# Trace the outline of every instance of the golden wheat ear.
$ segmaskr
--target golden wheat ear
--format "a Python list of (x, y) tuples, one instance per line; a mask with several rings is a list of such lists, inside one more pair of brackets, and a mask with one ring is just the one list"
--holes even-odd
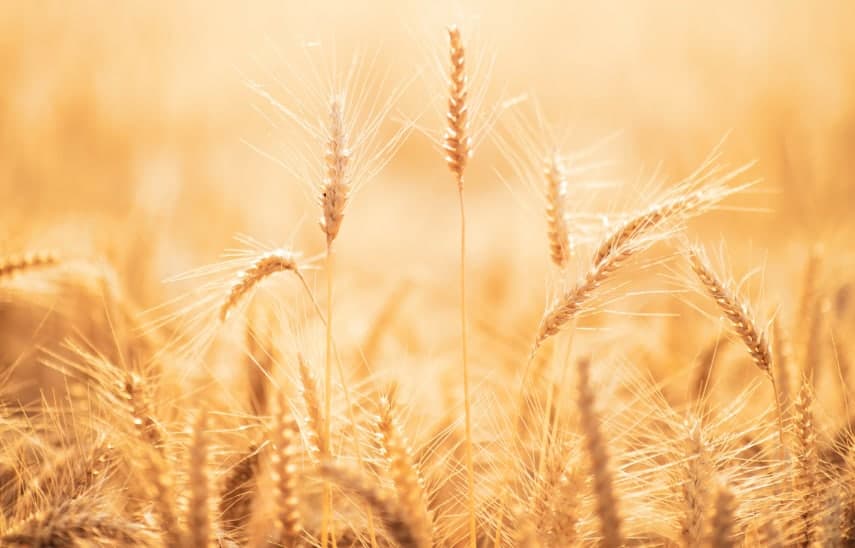
[(406, 438), (403, 434), (395, 414), (394, 395), (385, 395), (380, 398), (376, 427), (377, 436), (397, 492), (399, 504), (412, 516), (415, 532), (422, 543), (430, 545), (432, 541), (432, 526), (421, 471), (413, 460), (412, 451)]
[(596, 502), (596, 514), (599, 521), (603, 545), (610, 548), (617, 548), (624, 545), (624, 539), (622, 533), (622, 521), (618, 507), (618, 501), (614, 490), (613, 477), (607, 443), (603, 435), (599, 414), (596, 409), (595, 392), (590, 380), (590, 358), (584, 357), (577, 361), (578, 379), (578, 398), (577, 402), (581, 428), (585, 439), (585, 447), (589, 461)]
[(273, 430), (270, 462), (274, 489), (274, 503), (276, 514), (276, 538), (279, 545), (289, 548), (297, 546), (302, 532), (301, 517), (299, 509), (299, 499), (297, 491), (297, 466), (295, 462), (298, 450), (298, 426), (288, 408), (285, 395), (281, 391), (277, 397), (277, 405)]
[(253, 443), (248, 448), (242, 452), (242, 458), (227, 471), (220, 491), (219, 504), (220, 521), (224, 531), (228, 538), (238, 543), (245, 541), (247, 534), (247, 529), (251, 520), (258, 490), (257, 481), (258, 480), (260, 455), (259, 450)]
[(322, 476), (336, 483), (343, 489), (350, 492), (362, 500), (378, 518), (392, 539), (401, 547), (429, 548), (430, 544), (426, 543), (419, 537), (412, 521), (412, 516), (408, 515), (406, 509), (395, 501), (395, 497), (369, 482), (356, 472), (328, 462), (320, 464), (320, 472)]
[(50, 250), (42, 250), (20, 254), (16, 254), (0, 257), (0, 280), (6, 279), (18, 274), (38, 269), (55, 266), (59, 264), (61, 260), (58, 252)]
[(293, 272), (303, 282), (302, 275), (299, 270), (298, 260), (301, 254), (283, 249), (276, 249), (262, 254), (247, 267), (239, 272), (230, 286), (226, 298), (220, 307), (219, 314), (220, 321), (226, 321), (232, 311), (251, 290), (264, 279), (276, 273), (288, 271)]

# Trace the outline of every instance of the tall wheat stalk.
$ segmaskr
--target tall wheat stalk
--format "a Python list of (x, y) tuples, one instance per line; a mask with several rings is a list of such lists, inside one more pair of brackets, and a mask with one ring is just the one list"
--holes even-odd
[[(325, 420), (323, 434), (324, 442), (329, 448), (331, 433), (332, 362), (333, 358), (333, 295), (334, 273), (334, 252), (333, 243), (339, 231), (349, 193), (349, 186), (347, 176), (347, 167), (351, 152), (348, 147), (348, 137), (345, 126), (342, 99), (336, 96), (331, 102), (327, 129), (328, 137), (324, 159), (326, 171), (319, 198), (323, 213), (320, 224), (326, 238), (325, 258), (326, 278), (326, 308), (324, 390), (324, 414)], [(332, 507), (330, 482), (325, 482), (322, 513), (321, 547), (326, 548), (330, 534)], [(329, 454), (322, 457), (329, 458)]]
[(475, 508), (473, 451), (471, 429), (471, 401), (470, 403), (467, 345), (467, 324), (465, 270), (466, 252), (466, 230), (464, 194), (464, 170), (472, 151), (469, 133), (467, 78), (465, 68), (465, 53), (459, 28), (451, 25), (448, 29), (451, 66), (449, 78), (450, 89), (447, 116), (448, 125), (444, 135), (444, 149), (446, 153), (446, 161), (457, 183), (460, 220), (460, 251), (459, 274), (461, 341), (461, 356), (464, 398), (467, 487), (469, 522), (469, 543), (472, 548), (476, 547), (476, 531)]

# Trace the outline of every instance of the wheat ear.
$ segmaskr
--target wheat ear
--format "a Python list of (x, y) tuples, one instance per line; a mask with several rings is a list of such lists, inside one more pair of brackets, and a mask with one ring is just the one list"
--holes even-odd
[[(331, 423), (332, 374), (333, 344), (333, 298), (334, 266), (333, 243), (340, 229), (349, 192), (349, 186), (347, 168), (351, 154), (345, 124), (343, 98), (336, 97), (331, 101), (327, 132), (328, 136), (324, 158), (325, 177), (321, 187), (320, 201), (323, 214), (320, 222), (321, 228), (326, 237), (325, 265), (326, 269), (326, 322), (324, 384), (324, 412), (326, 421), (323, 425), (323, 437), (329, 442)], [(332, 494), (329, 484), (325, 482), (322, 510), (321, 533), (321, 547), (326, 548), (330, 535), (329, 531), (332, 517)]]
[(795, 449), (795, 464), (793, 482), (794, 495), (801, 505), (801, 513), (802, 529), (805, 545), (810, 546), (815, 537), (816, 515), (819, 506), (817, 498), (818, 458), (816, 444), (816, 436), (812, 409), (813, 401), (813, 391), (809, 379), (803, 376), (799, 393), (794, 405)]
[(689, 250), (689, 259), (693, 270), (706, 291), (712, 298), (731, 323), (734, 330), (744, 343), (757, 366), (766, 373), (771, 374), (770, 367), (772, 362), (771, 349), (765, 334), (754, 321), (748, 305), (731, 291), (720, 279), (715, 273), (701, 248), (697, 247)]
[(299, 270), (299, 266), (297, 260), (300, 254), (283, 249), (276, 249), (264, 253), (245, 269), (239, 272), (230, 286), (226, 298), (220, 307), (219, 317), (222, 322), (227, 320), (231, 312), (239, 303), (259, 282), (273, 274), (286, 271), (294, 272), (305, 286), (305, 281)]
[(566, 170), (562, 159), (558, 153), (554, 152), (547, 161), (545, 170), (546, 188), (546, 208), (547, 234), (550, 246), (550, 254), (552, 262), (559, 268), (564, 268), (570, 257), (570, 246), (569, 233), (567, 225), (567, 188), (568, 184)]
[(325, 421), (316, 380), (302, 354), (297, 354), (301, 385), (301, 392), (307, 412), (306, 422), (309, 430), (309, 437), (314, 449), (319, 453), (319, 458), (323, 460), (329, 457), (329, 439), (326, 435), (325, 428)]
[(757, 324), (747, 303), (731, 290), (715, 272), (711, 266), (704, 250), (700, 246), (688, 249), (688, 256), (692, 269), (706, 291), (729, 321), (735, 333), (740, 337), (756, 365), (767, 375), (771, 383), (776, 406), (778, 426), (781, 449), (784, 450), (785, 440), (784, 414), (775, 374), (772, 368), (772, 351), (766, 333)]
[(585, 448), (589, 459), (596, 503), (596, 512), (604, 545), (608, 548), (617, 548), (624, 544), (621, 528), (621, 520), (618, 509), (618, 502), (614, 492), (613, 479), (608, 451), (601, 430), (601, 424), (599, 415), (595, 408), (596, 400), (590, 378), (590, 358), (584, 357), (578, 360), (578, 408), (581, 428), (585, 439)]
[(430, 544), (425, 544), (418, 536), (408, 515), (403, 507), (395, 501), (394, 497), (369, 482), (356, 472), (336, 465), (329, 462), (325, 462), (320, 465), (321, 474), (326, 478), (333, 481), (344, 489), (349, 491), (364, 501), (376, 515), (388, 533), (399, 547), (429, 548)]
[(211, 545), (211, 533), (209, 503), (208, 468), (207, 414), (203, 408), (198, 414), (192, 426), (192, 439), (188, 472), (190, 491), (188, 514), (189, 541), (188, 546), (195, 548), (204, 548)]
[(727, 485), (722, 484), (718, 488), (716, 495), (713, 516), (712, 515), (710, 546), (713, 548), (731, 548), (737, 545), (734, 539), (735, 531), (735, 514), (736, 500), (734, 495)]
[(471, 427), (471, 407), (469, 387), (465, 269), (466, 253), (466, 223), (464, 195), (464, 171), (472, 151), (471, 139), (469, 132), (468, 79), (466, 73), (465, 52), (459, 28), (451, 25), (448, 30), (450, 53), (449, 94), (447, 116), (447, 125), (444, 135), (444, 146), (447, 164), (455, 178), (457, 184), (460, 220), (460, 248), (459, 275), (462, 377), (463, 375), (464, 409), (469, 538), (470, 548), (475, 548), (477, 539), (475, 509), (473, 447)]
[(0, 280), (7, 278), (19, 273), (44, 267), (56, 266), (60, 261), (60, 257), (58, 253), (48, 250), (20, 254), (16, 254), (0, 257)]
[(701, 546), (705, 537), (704, 529), (709, 496), (708, 480), (712, 471), (705, 440), (703, 436), (702, 423), (698, 418), (693, 418), (687, 424), (685, 475), (683, 486), (683, 496), (685, 504), (685, 513), (682, 524), (682, 533), (683, 545), (689, 548)]
[(258, 449), (253, 443), (246, 450), (242, 459), (231, 468), (225, 478), (220, 494), (219, 512), (221, 516), (220, 520), (225, 531), (233, 541), (238, 542), (243, 541), (246, 534), (246, 528), (251, 518), (254, 501), (257, 489), (256, 482), (259, 469), (259, 454)]
[(530, 356), (530, 362), (539, 348), (546, 340), (555, 335), (571, 320), (577, 317), (585, 305), (592, 297), (594, 293), (620, 265), (622, 261), (634, 252), (637, 248), (628, 249), (608, 256), (606, 260), (592, 266), (574, 286), (562, 294), (551, 307), (546, 310), (540, 322)]
[(382, 395), (380, 401), (380, 410), (376, 423), (377, 436), (384, 455), (388, 462), (390, 472), (397, 492), (399, 503), (412, 518), (414, 533), (422, 543), (430, 545), (432, 536), (430, 516), (428, 510), (423, 478), (419, 469), (413, 461), (411, 448), (402, 433), (395, 414), (393, 400), (390, 396)]
[(673, 219), (681, 219), (694, 213), (699, 213), (712, 206), (730, 193), (726, 190), (722, 190), (714, 188), (706, 188), (690, 192), (668, 200), (655, 204), (620, 224), (603, 240), (595, 251), (593, 260), (594, 264), (601, 262), (617, 250), (625, 247), (628, 242), (638, 239)]
[(133, 424), (139, 438), (145, 445), (145, 461), (150, 490), (154, 492), (154, 509), (157, 514), (164, 544), (168, 546), (180, 546), (183, 537), (175, 511), (175, 500), (172, 475), (165, 453), (163, 436), (151, 414), (148, 400), (141, 385), (142, 381), (133, 374), (128, 374), (125, 386), (125, 395), (130, 403)]
[(297, 472), (295, 460), (297, 453), (297, 424), (288, 409), (285, 395), (280, 391), (277, 400), (277, 405), (273, 435), (273, 443), (271, 459), (272, 478), (274, 486), (274, 497), (276, 512), (276, 528), (279, 545), (289, 548), (294, 548), (297, 544), (302, 530), (297, 491)]

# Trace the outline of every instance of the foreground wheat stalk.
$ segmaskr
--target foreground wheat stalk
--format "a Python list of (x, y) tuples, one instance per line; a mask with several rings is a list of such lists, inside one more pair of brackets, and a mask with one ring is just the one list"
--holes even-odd
[(457, 182), (460, 219), (460, 301), (461, 347), (464, 404), (468, 508), (470, 547), (475, 548), (476, 540), (473, 449), (471, 425), (471, 406), (469, 388), (467, 341), (466, 289), (465, 278), (466, 242), (466, 228), (464, 198), (464, 171), (471, 152), (471, 139), (468, 133), (469, 128), (467, 94), (467, 78), (465, 70), (465, 53), (459, 29), (455, 25), (448, 28), (451, 68), (449, 79), (450, 87), (447, 116), (448, 125), (444, 135), (444, 149), (446, 153), (446, 161)]

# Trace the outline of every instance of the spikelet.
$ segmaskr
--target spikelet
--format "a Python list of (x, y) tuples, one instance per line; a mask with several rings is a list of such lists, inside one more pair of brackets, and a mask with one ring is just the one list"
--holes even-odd
[(325, 176), (320, 189), (319, 201), (323, 214), (320, 220), (320, 226), (326, 237), (327, 246), (330, 246), (335, 239), (340, 229), (349, 195), (348, 164), (351, 154), (348, 143), (348, 136), (345, 125), (344, 116), (344, 103), (342, 97), (334, 97), (331, 102), (327, 130), (327, 137), (326, 148), (324, 156)]
[(715, 273), (709, 263), (702, 248), (698, 247), (688, 250), (688, 255), (692, 268), (706, 291), (713, 299), (730, 322), (734, 330), (744, 343), (757, 366), (766, 373), (771, 375), (770, 367), (772, 362), (771, 349), (765, 334), (756, 324), (746, 303), (733, 293), (720, 279)]
[(377, 437), (389, 466), (389, 470), (397, 492), (399, 504), (412, 518), (414, 532), (420, 540), (427, 545), (431, 545), (431, 520), (428, 511), (423, 479), (420, 470), (413, 461), (412, 452), (406, 439), (402, 434), (395, 415), (392, 396), (382, 395), (380, 401), (380, 408), (376, 423)]
[(211, 535), (208, 464), (207, 413), (203, 408), (198, 414), (192, 426), (192, 442), (190, 448), (190, 454), (188, 474), (190, 490), (188, 513), (188, 546), (205, 548), (211, 545)]
[(298, 353), (297, 357), (301, 382), (301, 392), (305, 405), (307, 413), (306, 421), (309, 431), (309, 438), (314, 446), (313, 449), (318, 452), (321, 459), (329, 456), (329, 443), (324, 433), (324, 420), (318, 388), (315, 378), (311, 370), (302, 355)]
[(705, 440), (703, 436), (702, 423), (698, 418), (692, 418), (687, 423), (685, 478), (683, 485), (683, 496), (685, 504), (685, 515), (682, 521), (682, 538), (684, 547), (693, 547), (701, 546), (705, 537), (704, 529), (709, 501), (709, 491), (708, 482), (712, 469)]
[(596, 513), (599, 523), (603, 546), (610, 548), (617, 548), (624, 544), (621, 528), (621, 520), (613, 484), (613, 479), (607, 447), (601, 431), (600, 417), (595, 408), (596, 404), (595, 395), (590, 379), (590, 358), (584, 357), (578, 360), (578, 408), (581, 428), (585, 439), (585, 448), (589, 459), (596, 503)]
[(0, 280), (11, 277), (16, 274), (40, 268), (55, 266), (60, 262), (60, 257), (58, 253), (48, 250), (11, 255), (0, 257)]
[(550, 157), (545, 167), (546, 189), (546, 207), (547, 233), (550, 245), (550, 251), (552, 262), (559, 268), (564, 268), (570, 257), (570, 239), (566, 218), (567, 180), (566, 169), (559, 154), (555, 151)]
[(284, 395), (280, 392), (277, 399), (277, 406), (273, 431), (273, 444), (271, 458), (272, 479), (274, 486), (273, 492), (276, 511), (276, 536), (278, 545), (291, 548), (297, 545), (302, 530), (300, 513), (298, 507), (299, 501), (297, 493), (297, 475), (296, 465), (294, 461), (297, 453), (296, 439), (298, 434), (296, 422), (289, 412)]
[(736, 524), (735, 520), (736, 500), (735, 496), (727, 485), (722, 484), (718, 488), (716, 495), (713, 515), (711, 524), (710, 545), (713, 548), (732, 548), (737, 544), (734, 538)]
[(342, 488), (354, 494), (370, 507), (394, 542), (400, 547), (429, 548), (431, 544), (426, 544), (418, 535), (410, 517), (402, 506), (396, 502), (394, 497), (369, 482), (356, 472), (341, 467), (329, 462), (323, 462), (320, 466), (320, 472), (326, 478), (334, 482)]
[(816, 518), (819, 507), (818, 500), (818, 458), (816, 444), (816, 435), (812, 410), (813, 400), (813, 391), (809, 380), (803, 376), (799, 393), (794, 405), (794, 449), (795, 463), (793, 481), (794, 498), (799, 501), (801, 508), (801, 529), (805, 545), (810, 546), (814, 539), (817, 522)]
[(259, 282), (273, 274), (280, 272), (289, 271), (293, 272), (302, 280), (297, 261), (300, 255), (294, 252), (280, 248), (263, 253), (247, 268), (239, 272), (230, 286), (227, 296), (220, 308), (219, 315), (220, 321), (226, 321), (232, 311), (249, 291), (253, 289)]
[(443, 147), (446, 153), (446, 161), (449, 168), (455, 176), (459, 187), (463, 186), (463, 174), (468, 160), (472, 151), (471, 139), (469, 131), (468, 80), (465, 69), (465, 53), (459, 28), (451, 25), (448, 29), (451, 67), (449, 77), (449, 95), (447, 117), (448, 124), (444, 136), (444, 142)]

